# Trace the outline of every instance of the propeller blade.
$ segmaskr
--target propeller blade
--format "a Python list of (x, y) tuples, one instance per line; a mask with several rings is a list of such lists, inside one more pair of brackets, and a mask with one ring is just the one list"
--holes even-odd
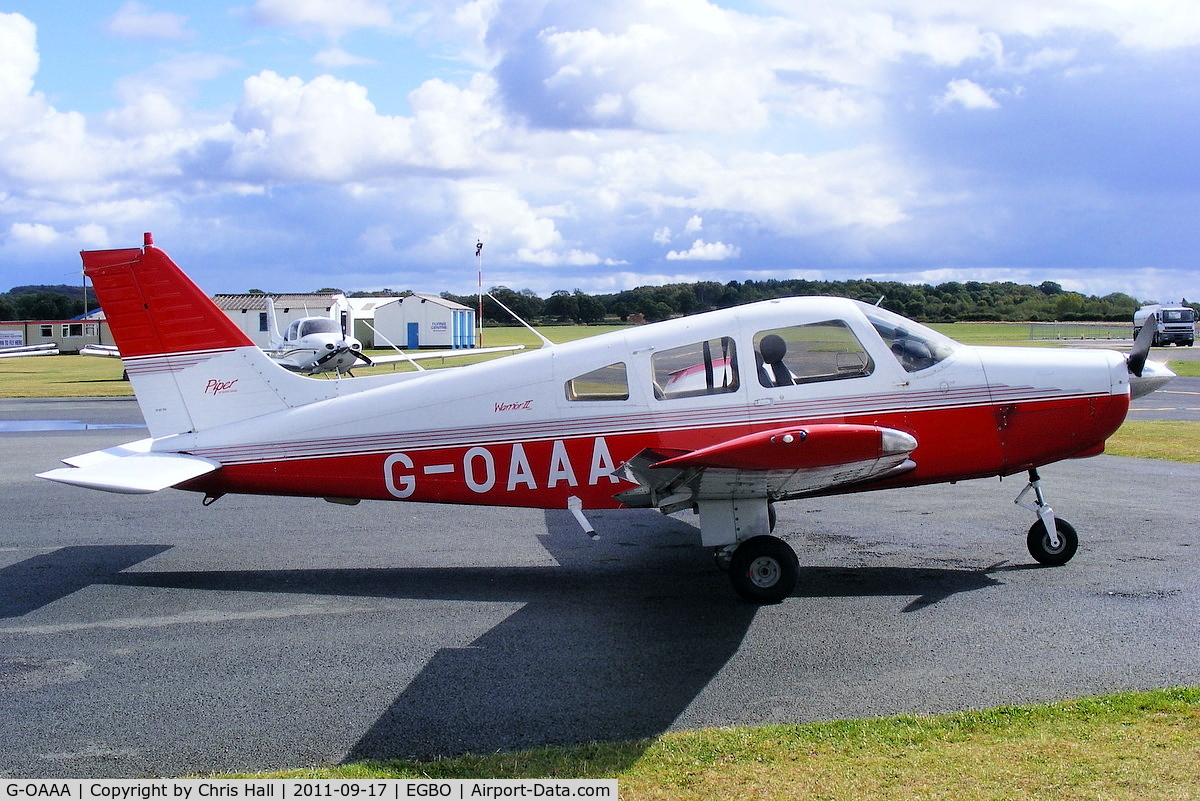
[(1129, 373), (1134, 376), (1141, 377), (1152, 345), (1157, 331), (1157, 320), (1151, 315), (1146, 321), (1136, 338), (1126, 360)]
[(374, 362), (368, 357), (359, 350), (352, 350), (355, 356), (369, 366), (373, 366)]
[(321, 367), (327, 362), (350, 350), (344, 346), (330, 350), (316, 360), (313, 367)]

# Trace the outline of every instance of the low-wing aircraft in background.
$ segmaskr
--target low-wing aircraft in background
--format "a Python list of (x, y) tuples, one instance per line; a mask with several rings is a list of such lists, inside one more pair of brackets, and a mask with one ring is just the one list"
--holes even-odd
[(118, 347), (114, 345), (88, 344), (80, 348), (79, 355), (96, 356), (114, 358), (120, 358), (121, 355)]
[(309, 375), (321, 373), (348, 374), (357, 363), (373, 365), (373, 360), (362, 353), (362, 346), (360, 340), (346, 334), (336, 320), (321, 316), (307, 316), (292, 321), (284, 335), (279, 332), (273, 299), (267, 296), (267, 312), (269, 343), (266, 351), (277, 363), (289, 370)]
[(739, 594), (754, 602), (776, 602), (792, 592), (799, 573), (795, 551), (771, 532), (776, 501), (1028, 472), (1029, 482), (1017, 499), (1035, 515), (1026, 542), (1034, 560), (1062, 565), (1076, 553), (1078, 535), (1046, 503), (1037, 469), (1058, 460), (1095, 455), (1125, 418), (1131, 398), (1161, 387), (1175, 374), (1148, 359), (1149, 337), (1139, 337), (1129, 355), (1107, 350), (968, 347), (884, 309), (847, 299), (806, 297), (771, 300), (628, 329), (456, 369), (319, 381), (284, 371), (248, 339), (147, 236), (145, 248), (83, 252), (83, 263), (105, 310), (151, 435), (148, 439), (63, 460), (68, 466), (39, 474), (54, 481), (113, 492), (148, 493), (171, 487), (203, 493), (205, 505), (228, 493), (324, 497), (342, 504), (374, 499), (567, 509), (592, 534), (586, 511), (625, 507), (699, 512), (700, 544), (711, 548)]
[(46, 343), (37, 345), (28, 345), (8, 346), (0, 348), (0, 358), (14, 358), (34, 356), (47, 356), (60, 354), (56, 343)]

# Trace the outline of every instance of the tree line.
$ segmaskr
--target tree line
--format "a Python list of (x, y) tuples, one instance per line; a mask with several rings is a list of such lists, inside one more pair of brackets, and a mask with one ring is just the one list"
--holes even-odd
[[(29, 320), (67, 320), (81, 315), (85, 312), (82, 286), (59, 285), (47, 286), (40, 285), (15, 287), (7, 293), (0, 293), (0, 321)], [(90, 302), (91, 309), (95, 308), (95, 302), (93, 298)]]
[[(875, 303), (921, 322), (994, 321), (1026, 322), (1073, 321), (1130, 322), (1134, 311), (1145, 303), (1120, 292), (1097, 297), (1066, 290), (1050, 280), (1036, 286), (1005, 282), (948, 282), (932, 286), (868, 280), (814, 281), (799, 279), (773, 279), (760, 281), (700, 282), (638, 287), (617, 293), (590, 295), (581, 291), (557, 290), (545, 299), (528, 289), (516, 291), (504, 286), (492, 287), (489, 293), (527, 322), (542, 324), (594, 324), (613, 319), (655, 321), (757, 301), (797, 295), (832, 295)], [(17, 286), (9, 292), (0, 294), (0, 320), (59, 320), (73, 318), (85, 312), (81, 286)], [(515, 324), (511, 316), (491, 297), (484, 296), (483, 321), (493, 324)], [(477, 309), (478, 296), (443, 292), (440, 297)], [(1200, 312), (1200, 303), (1185, 303)], [(358, 296), (381, 293), (353, 293)]]
[[(595, 295), (559, 290), (544, 300), (530, 290), (515, 291), (503, 286), (493, 287), (489, 293), (529, 322), (593, 324), (616, 318), (625, 323), (632, 318), (649, 322), (786, 296), (825, 295), (850, 298), (880, 305), (917, 321), (938, 323), (963, 321), (1064, 322), (1079, 321), (1130, 322), (1135, 310), (1146, 303), (1121, 292), (1097, 297), (1066, 290), (1050, 280), (1036, 286), (1005, 282), (947, 282), (933, 286), (868, 280), (814, 281), (799, 279), (773, 279), (762, 281), (699, 282), (640, 287), (616, 293)], [(483, 313), (485, 322), (513, 324), (512, 317), (485, 295)], [(476, 309), (478, 296), (442, 293), (442, 297)], [(1184, 303), (1200, 311), (1200, 303)]]

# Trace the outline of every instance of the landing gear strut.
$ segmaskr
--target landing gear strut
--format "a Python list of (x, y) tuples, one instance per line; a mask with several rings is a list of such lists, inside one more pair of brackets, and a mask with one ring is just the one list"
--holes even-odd
[[(1078, 547), (1078, 537), (1074, 528), (1064, 520), (1055, 518), (1052, 508), (1046, 502), (1041, 488), (1040, 479), (1036, 469), (1029, 469), (1029, 482), (1015, 500), (1016, 504), (1035, 513), (1038, 519), (1029, 530), (1027, 537), (1027, 547), (1032, 557), (1041, 564), (1053, 566), (1063, 565), (1075, 555)], [(1030, 502), (1024, 499), (1031, 490), (1034, 495), (1034, 501)]]

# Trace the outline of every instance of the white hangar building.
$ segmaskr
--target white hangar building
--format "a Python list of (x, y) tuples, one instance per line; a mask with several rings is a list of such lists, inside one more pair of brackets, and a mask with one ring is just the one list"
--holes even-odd
[(377, 306), (374, 311), (376, 329), (398, 347), (409, 350), (424, 348), (472, 348), (476, 346), (476, 312), (466, 306), (434, 295), (414, 294), (389, 303)]

